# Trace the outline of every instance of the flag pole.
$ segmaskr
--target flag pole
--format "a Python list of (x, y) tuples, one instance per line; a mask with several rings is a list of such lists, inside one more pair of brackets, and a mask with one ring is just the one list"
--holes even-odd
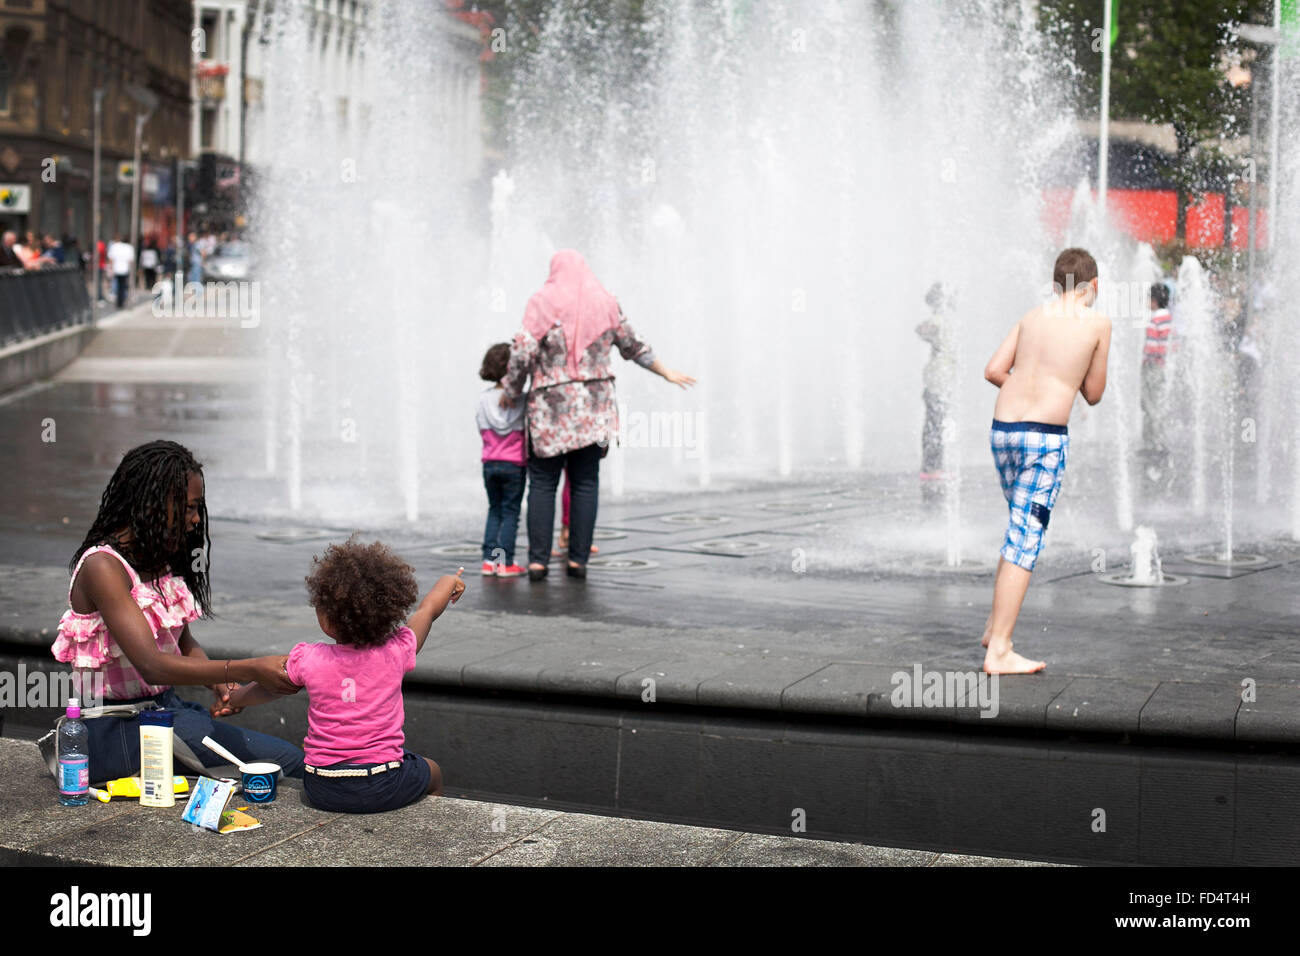
[[(1269, 164), (1268, 168), (1269, 182), (1267, 220), (1266, 224), (1267, 240), (1266, 246), (1269, 251), (1268, 261), (1272, 263), (1277, 224), (1277, 186), (1279, 181), (1278, 166), (1278, 153), (1280, 105), (1280, 78), (1281, 40), (1271, 48), (1271, 95)], [(1274, 5), (1273, 28), (1281, 33), (1282, 0), (1275, 0)]]
[(1098, 207), (1102, 218), (1106, 218), (1108, 180), (1109, 106), (1110, 91), (1111, 43), (1113, 25), (1112, 0), (1105, 0), (1102, 40), (1101, 102), (1100, 109), (1098, 172)]

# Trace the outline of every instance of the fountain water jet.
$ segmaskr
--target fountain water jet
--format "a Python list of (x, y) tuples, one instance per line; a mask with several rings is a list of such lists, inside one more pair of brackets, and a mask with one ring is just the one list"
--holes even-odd
[[(430, 66), (442, 56), (435, 13), (415, 0), (380, 6), (366, 45), (370, 107), (341, 114), (302, 71), (313, 34), (284, 4), (284, 35), (273, 44), (265, 96), (278, 167), (269, 171), (256, 241), (272, 264), (263, 299), (271, 336), (264, 457), (294, 511), (355, 521), (406, 523), (449, 508), (479, 510), (477, 437), (467, 424), (484, 347), (511, 338), (555, 248), (576, 245), (623, 304), (634, 328), (670, 363), (701, 378), (699, 389), (681, 393), (617, 361), (618, 393), (627, 413), (703, 414), (698, 456), (679, 448), (611, 448), (605, 487), (616, 494), (679, 491), (788, 476), (803, 481), (914, 474), (920, 457), (922, 347), (912, 332), (935, 280), (955, 291), (957, 376), (946, 435), (944, 508), (897, 512), (898, 525), (921, 523), (926, 554), (952, 568), (965, 564), (1000, 510), (986, 443), (994, 393), (980, 378), (981, 363), (1042, 291), (1058, 246), (1043, 226), (1044, 195), (1060, 148), (1076, 138), (1075, 120), (1046, 74), (1055, 54), (1045, 48), (1033, 3), (862, 4), (840, 0), (743, 4), (719, 0), (646, 0), (644, 22), (631, 27), (578, 0), (553, 3), (534, 43), (521, 51), (507, 112), (508, 161), (492, 175), (491, 203), (448, 172)], [(1177, 541), (1160, 509), (1181, 510), (1181, 490), (1140, 493), (1132, 469), (1139, 406), (1137, 316), (1114, 315), (1113, 384), (1103, 404), (1075, 415), (1070, 475), (1053, 538), (1108, 542), (1140, 522)], [(1191, 335), (1186, 366), (1173, 373), (1196, 387), (1195, 455), (1193, 504), (1206, 513), (1221, 478), (1214, 367)], [(1103, 285), (1149, 280), (1151, 257), (1105, 225), (1085, 184), (1076, 194), (1065, 244), (1087, 245), (1103, 267)], [(1187, 331), (1212, 322), (1208, 287)], [(1226, 538), (1249, 535), (1233, 514)], [(354, 424), (355, 442), (340, 438), (344, 419)], [(1185, 264), (1184, 287), (1199, 281)]]
[(1157, 542), (1157, 535), (1153, 528), (1146, 526), (1138, 526), (1135, 530), (1134, 540), (1130, 546), (1131, 571), (1127, 574), (1120, 573), (1106, 574), (1100, 577), (1103, 583), (1129, 587), (1146, 588), (1186, 584), (1188, 578), (1163, 573)]

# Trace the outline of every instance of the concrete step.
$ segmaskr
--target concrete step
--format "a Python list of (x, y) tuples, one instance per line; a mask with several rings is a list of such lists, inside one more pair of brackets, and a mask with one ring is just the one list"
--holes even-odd
[(131, 799), (72, 808), (59, 805), (54, 785), (32, 740), (0, 738), (0, 865), (212, 866), (912, 866), (1037, 865), (1021, 862), (756, 834), (441, 797), (429, 798), (395, 812), (360, 815), (325, 813), (309, 806), (297, 781), (285, 781), (275, 804), (249, 809), (263, 824), (259, 829), (224, 837), (181, 822), (183, 803), (169, 809), (143, 808)]

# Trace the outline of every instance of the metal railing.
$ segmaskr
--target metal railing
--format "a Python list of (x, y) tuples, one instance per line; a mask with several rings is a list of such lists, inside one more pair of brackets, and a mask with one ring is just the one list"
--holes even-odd
[(91, 321), (91, 303), (80, 268), (74, 264), (48, 266), (33, 270), (17, 269), (0, 269), (0, 346), (6, 346), (68, 327), (87, 324)]

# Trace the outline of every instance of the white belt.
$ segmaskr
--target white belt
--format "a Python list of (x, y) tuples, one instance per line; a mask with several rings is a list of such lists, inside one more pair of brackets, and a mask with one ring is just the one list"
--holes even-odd
[(329, 769), (321, 769), (308, 765), (304, 765), (304, 770), (311, 774), (324, 777), (364, 777), (385, 772), (391, 769), (398, 769), (401, 765), (401, 761), (392, 761), (367, 769), (362, 768), (333, 770)]

